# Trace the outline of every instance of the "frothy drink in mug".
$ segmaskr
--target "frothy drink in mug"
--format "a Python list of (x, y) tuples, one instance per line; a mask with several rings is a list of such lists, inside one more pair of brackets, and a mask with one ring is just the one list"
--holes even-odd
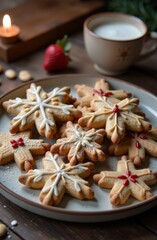
[(121, 13), (106, 12), (104, 13), (99, 13), (88, 17), (84, 23), (84, 41), (86, 50), (88, 55), (93, 62), (96, 69), (101, 73), (105, 75), (115, 76), (123, 73), (136, 61), (144, 58), (148, 56), (153, 53), (157, 47), (156, 40), (152, 46), (154, 48), (149, 48), (146, 53), (142, 53), (142, 49), (144, 49), (145, 43), (152, 40), (148, 36), (148, 31), (147, 27), (143, 21), (136, 17)]
[(141, 36), (141, 33), (139, 29), (133, 25), (128, 23), (122, 22), (111, 22), (107, 23), (104, 24), (100, 25), (99, 25), (93, 29), (93, 32), (97, 35), (103, 38), (104, 38), (112, 40), (130, 40), (135, 39)]

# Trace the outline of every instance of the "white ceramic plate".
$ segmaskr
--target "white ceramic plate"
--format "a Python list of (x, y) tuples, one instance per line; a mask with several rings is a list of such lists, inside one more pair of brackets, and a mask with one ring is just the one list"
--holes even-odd
[[(152, 187), (152, 191), (154, 195), (151, 199), (141, 202), (137, 201), (131, 197), (124, 206), (113, 207), (110, 203), (109, 198), (109, 190), (100, 189), (97, 185), (93, 183), (92, 187), (95, 193), (95, 199), (90, 201), (81, 201), (68, 196), (65, 196), (61, 203), (58, 207), (49, 206), (45, 206), (40, 203), (38, 198), (39, 190), (35, 190), (29, 189), (18, 182), (18, 177), (21, 173), (17, 168), (13, 160), (10, 164), (0, 167), (0, 190), (3, 195), (10, 200), (19, 206), (34, 213), (51, 218), (68, 221), (85, 222), (112, 221), (113, 220), (128, 217), (142, 212), (156, 205), (157, 203), (157, 186)], [(132, 93), (140, 99), (140, 108), (145, 112), (147, 117), (154, 126), (157, 126), (157, 98), (148, 92), (136, 86), (117, 79), (107, 77), (112, 89), (123, 89)], [(92, 86), (94, 85), (95, 81), (99, 80), (99, 77), (83, 75), (62, 75), (36, 81), (36, 85), (41, 85), (46, 91), (50, 91), (52, 88), (57, 87), (70, 86), (72, 91), (72, 96), (77, 96), (74, 89), (74, 84), (86, 84)], [(29, 87), (30, 83), (17, 88), (1, 97), (1, 103), (6, 100), (17, 97), (25, 97), (25, 90)], [(116, 170), (117, 157), (108, 157), (107, 161), (97, 165), (96, 171), (105, 169), (112, 170)], [(11, 117), (5, 111), (1, 110), (0, 117), (0, 131), (8, 132)], [(153, 169), (157, 169), (157, 158), (149, 157), (144, 167), (149, 167)], [(40, 163), (40, 160), (35, 162)]]

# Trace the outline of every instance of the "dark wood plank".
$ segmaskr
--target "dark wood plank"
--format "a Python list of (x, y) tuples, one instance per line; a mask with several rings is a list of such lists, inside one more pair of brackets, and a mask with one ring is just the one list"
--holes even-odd
[[(76, 31), (81, 28), (83, 22), (85, 18), (96, 11), (103, 9), (104, 4), (102, 0), (94, 1), (96, 0), (88, 1), (74, 1), (70, 0), (64, 1), (60, 0), (56, 1), (46, 0), (45, 1), (39, 0), (28, 0), (22, 4), (12, 9), (8, 9), (7, 12), (11, 17), (13, 21), (13, 23), (19, 26), (21, 30), (19, 41), (13, 44), (7, 44), (0, 43), (0, 58), (4, 60), (9, 62), (14, 60), (31, 52), (43, 46), (67, 33)], [(0, 18), (1, 20), (7, 10), (0, 12)]]
[[(48, 73), (44, 70), (42, 65), (44, 54), (45, 48), (35, 53), (30, 57), (31, 56), (28, 56), (18, 61), (9, 64), (9, 68), (13, 68), (18, 74), (20, 70), (25, 70), (23, 69), (29, 70), (35, 80), (40, 79), (38, 78), (43, 78), (56, 75), (57, 74), (79, 73), (83, 73), (99, 75), (95, 70), (91, 64), (86, 54), (82, 48), (82, 47), (78, 46), (74, 43), (72, 47), (71, 55), (70, 56), (72, 60), (69, 64), (67, 68), (65, 70), (58, 72)], [(18, 86), (23, 85), (23, 84), (18, 78), (14, 80), (10, 80), (5, 77), (4, 74), (1, 74), (0, 77), (2, 80), (2, 84), (0, 87), (0, 93), (2, 94), (6, 92), (6, 91), (10, 91)], [(5, 67), (3, 68), (8, 69), (8, 65), (2, 61), (0, 63)], [(86, 64), (83, 63), (85, 62)]]
[[(137, 222), (136, 217), (132, 217), (130, 218), (117, 221), (100, 223), (75, 223), (59, 221), (54, 220), (33, 214), (22, 209), (17, 206), (1, 196), (0, 199), (1, 203), (0, 204), (0, 211), (3, 217), (3, 220), (9, 227), (12, 220), (17, 219), (18, 225), (14, 227), (14, 231), (17, 235), (21, 235), (24, 239), (37, 240), (35, 239), (42, 240), (50, 240), (48, 239), (56, 240), (60, 240), (64, 239), (66, 240), (73, 239), (80, 240), (84, 239), (88, 240), (95, 239), (100, 240), (104, 239), (123, 240), (126, 235), (128, 240), (136, 239), (138, 238), (142, 240), (151, 240), (149, 239), (155, 240), (157, 236), (146, 228)], [(145, 212), (143, 215), (145, 216)]]
[(143, 213), (137, 216), (137, 219), (139, 223), (152, 232), (157, 235), (157, 214), (154, 213), (157, 212), (157, 207), (156, 207), (150, 210), (145, 213)]
[[(4, 201), (3, 203), (3, 197), (1, 202), (1, 197), (2, 197), (0, 193), (0, 223), (1, 223), (5, 224), (7, 229), (7, 233), (2, 237), (4, 238), (0, 238), (1, 239), (6, 240), (11, 239), (18, 240), (22, 239), (21, 237), (14, 232), (14, 228), (16, 227), (11, 226), (11, 222), (8, 223), (8, 221), (5, 221), (5, 218), (3, 218), (3, 209), (4, 211), (6, 207), (7, 209), (7, 205), (4, 204), (3, 206)], [(13, 218), (12, 220), (14, 220)]]

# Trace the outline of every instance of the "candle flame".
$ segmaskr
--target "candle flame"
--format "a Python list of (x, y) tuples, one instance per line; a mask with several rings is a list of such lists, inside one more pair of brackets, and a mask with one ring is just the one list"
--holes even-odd
[(4, 14), (3, 21), (3, 27), (7, 29), (9, 29), (11, 26), (11, 19), (9, 15), (7, 13), (5, 16)]

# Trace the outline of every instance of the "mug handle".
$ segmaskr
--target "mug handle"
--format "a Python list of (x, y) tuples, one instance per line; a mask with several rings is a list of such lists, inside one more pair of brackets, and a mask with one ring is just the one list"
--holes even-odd
[(154, 53), (157, 49), (157, 32), (152, 32), (150, 33), (149, 33), (145, 42), (142, 50), (139, 57), (138, 57), (137, 61), (145, 60), (147, 58), (154, 54)]

